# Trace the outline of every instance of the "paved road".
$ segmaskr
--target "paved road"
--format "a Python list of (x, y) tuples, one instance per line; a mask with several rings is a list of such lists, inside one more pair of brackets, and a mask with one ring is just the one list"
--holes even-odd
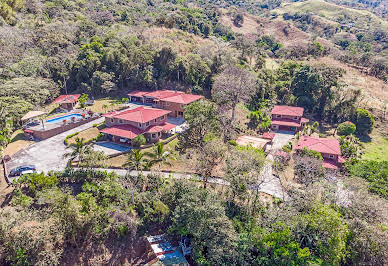
[(103, 122), (105, 118), (100, 118), (75, 128), (52, 137), (48, 139), (37, 142), (31, 145), (25, 149), (19, 152), (12, 157), (11, 161), (7, 163), (8, 171), (17, 166), (27, 164), (32, 164), (36, 166), (38, 172), (42, 171), (47, 172), (51, 170), (62, 170), (66, 167), (67, 160), (63, 159), (63, 155), (67, 152), (64, 144), (64, 140), (67, 136), (76, 132), (84, 130), (93, 126), (93, 124), (98, 124)]
[[(264, 193), (283, 199), (287, 199), (287, 195), (285, 195), (282, 189), (279, 179), (272, 175), (272, 165), (273, 164), (269, 163), (265, 165), (266, 170), (263, 171), (262, 174), (265, 173), (265, 177), (262, 183), (258, 185), (249, 186), (249, 189), (253, 190), (257, 190)], [(195, 174), (173, 173), (160, 172), (142, 171), (143, 174), (146, 175), (153, 173), (158, 174), (165, 178), (185, 179), (196, 180), (202, 180), (202, 178)], [(223, 179), (217, 178), (209, 178), (207, 183), (223, 185), (227, 186), (231, 184)], [(98, 169), (96, 170), (106, 171), (110, 173), (114, 172), (120, 176), (125, 177), (128, 171), (121, 169)], [(131, 171), (130, 174), (134, 176), (138, 175), (141, 172), (137, 171)], [(265, 172), (269, 170), (271, 172)]]

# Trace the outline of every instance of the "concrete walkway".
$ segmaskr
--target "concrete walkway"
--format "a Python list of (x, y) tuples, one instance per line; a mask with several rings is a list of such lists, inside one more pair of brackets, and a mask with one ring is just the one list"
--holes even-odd
[(274, 158), (271, 153), (281, 149), (287, 143), (294, 138), (293, 134), (276, 133), (274, 138), (272, 142), (273, 142), (268, 154), (266, 158), (267, 159), (263, 169), (258, 178), (258, 184), (250, 187), (250, 189), (259, 190), (259, 191), (285, 200), (289, 197), (283, 190), (283, 187), (281, 183), (279, 178), (273, 174), (273, 168)]
[(52, 170), (59, 171), (64, 169), (68, 160), (63, 158), (63, 156), (67, 151), (64, 142), (65, 138), (69, 135), (80, 131), (85, 130), (93, 126), (93, 124), (98, 124), (103, 122), (105, 118), (102, 117), (85, 124), (42, 141), (34, 143), (25, 149), (19, 152), (17, 152), (7, 164), (8, 171), (18, 166), (23, 165), (27, 165), (31, 164), (36, 166), (38, 172), (47, 172)]

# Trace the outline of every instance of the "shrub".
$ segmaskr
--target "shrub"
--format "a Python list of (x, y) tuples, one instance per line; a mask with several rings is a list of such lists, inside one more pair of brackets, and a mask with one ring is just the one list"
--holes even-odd
[(343, 136), (347, 136), (353, 134), (356, 130), (356, 125), (349, 121), (347, 121), (338, 125), (337, 130), (338, 135)]
[(356, 118), (355, 122), (357, 131), (360, 134), (368, 134), (372, 132), (374, 124), (374, 118), (367, 110), (363, 109), (358, 109), (357, 111)]
[(69, 139), (79, 134), (81, 132), (76, 132), (67, 136), (66, 137), (64, 141), (65, 145), (68, 145), (68, 139)]
[(323, 158), (320, 152), (315, 151), (310, 149), (304, 148), (301, 150), (300, 150), (299, 154), (303, 156), (307, 156), (313, 158), (321, 160), (323, 160)]
[(137, 147), (141, 147), (139, 146), (146, 144), (146, 139), (143, 135), (139, 135), (133, 139), (132, 142), (133, 146)]
[(97, 136), (96, 138), (95, 136), (95, 141), (104, 141), (105, 139), (105, 135), (103, 133), (99, 133)]
[(234, 140), (229, 140), (228, 143), (233, 146), (237, 146), (237, 142)]

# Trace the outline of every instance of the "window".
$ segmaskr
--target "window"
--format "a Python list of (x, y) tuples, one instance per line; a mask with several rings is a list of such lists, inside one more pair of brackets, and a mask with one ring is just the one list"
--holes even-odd
[(277, 118), (281, 118), (281, 115), (276, 115)]
[(142, 124), (140, 122), (139, 125), (140, 129), (142, 126)]
[(156, 124), (157, 120), (157, 119), (155, 119), (154, 121)]
[(144, 125), (149, 126), (150, 124), (150, 122), (146, 122), (146, 124)]
[(295, 115), (294, 120), (297, 120), (299, 118), (296, 116)]
[(334, 155), (329, 155), (330, 158), (334, 158)]
[(154, 134), (152, 134), (152, 138), (155, 138), (157, 136)]
[(169, 106), (170, 105), (169, 102), (165, 102), (165, 106)]
[(184, 109), (185, 105), (186, 104), (181, 104), (181, 108)]
[(111, 120), (112, 124), (114, 121), (114, 119), (112, 117)]
[(178, 112), (179, 117), (180, 116), (183, 116), (183, 112)]
[(123, 121), (123, 120), (119, 120), (119, 121), (122, 125)]

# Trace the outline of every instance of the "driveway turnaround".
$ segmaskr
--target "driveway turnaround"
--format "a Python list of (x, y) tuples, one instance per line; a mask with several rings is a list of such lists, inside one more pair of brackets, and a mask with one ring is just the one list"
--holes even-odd
[(93, 124), (98, 124), (103, 122), (105, 118), (102, 117), (80, 126), (47, 139), (35, 143), (25, 149), (20, 151), (15, 154), (7, 164), (7, 167), (9, 171), (14, 168), (21, 165), (35, 165), (38, 172), (47, 172), (52, 170), (59, 171), (64, 169), (68, 160), (63, 158), (63, 156), (67, 151), (64, 142), (66, 136), (84, 130), (93, 126)]

